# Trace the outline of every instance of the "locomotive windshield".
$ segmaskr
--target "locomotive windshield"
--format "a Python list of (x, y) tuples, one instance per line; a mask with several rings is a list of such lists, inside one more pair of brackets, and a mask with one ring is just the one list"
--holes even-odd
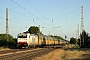
[(18, 36), (18, 38), (27, 38), (27, 35), (20, 35), (22, 36)]

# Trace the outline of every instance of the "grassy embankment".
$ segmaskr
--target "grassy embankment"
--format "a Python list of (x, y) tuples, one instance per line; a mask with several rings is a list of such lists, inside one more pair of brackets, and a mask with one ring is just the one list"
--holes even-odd
[[(52, 52), (47, 54), (48, 55), (44, 55), (41, 57), (37, 57), (32, 60), (85, 60), (83, 59), (88, 60), (90, 60), (90, 48), (79, 48), (78, 46), (72, 45), (68, 45), (66, 46), (62, 49), (56, 49), (56, 50)], [(69, 48), (66, 48), (67, 47)]]
[(5, 47), (0, 47), (0, 50), (10, 49), (9, 48)]

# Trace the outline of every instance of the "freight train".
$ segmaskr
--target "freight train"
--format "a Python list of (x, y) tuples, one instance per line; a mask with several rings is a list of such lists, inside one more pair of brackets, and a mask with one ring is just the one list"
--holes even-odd
[(38, 47), (43, 46), (57, 45), (69, 43), (66, 41), (57, 39), (57, 38), (52, 37), (40, 34), (32, 34), (25, 32), (22, 33), (19, 33), (17, 37), (17, 47), (22, 47), (20, 48), (25, 47), (29, 47), (27, 48), (31, 47), (35, 47), (40, 46)]

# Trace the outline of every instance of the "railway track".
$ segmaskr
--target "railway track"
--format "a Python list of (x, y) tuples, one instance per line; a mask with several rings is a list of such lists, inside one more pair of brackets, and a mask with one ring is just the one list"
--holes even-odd
[[(0, 50), (0, 56), (2, 54), (11, 53), (19, 51), (24, 51), (29, 49), (23, 48), (21, 49), (10, 49), (4, 50)], [(30, 50), (34, 49), (35, 48), (30, 48)]]
[(42, 48), (38, 48), (36, 49), (26, 50), (22, 50), (22, 48), (20, 52), (20, 50), (16, 51), (11, 51), (10, 49), (11, 52), (4, 54), (6, 53), (2, 54), (1, 52), (0, 56), (0, 60), (31, 60), (35, 57), (43, 55), (53, 51), (54, 50), (56, 49), (52, 49)]
[(60, 45), (57, 45), (53, 46), (44, 46), (44, 48), (62, 48), (64, 46)]

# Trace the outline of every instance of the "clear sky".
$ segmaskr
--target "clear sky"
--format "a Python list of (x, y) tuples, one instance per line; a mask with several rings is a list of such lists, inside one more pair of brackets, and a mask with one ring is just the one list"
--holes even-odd
[[(84, 20), (83, 24), (84, 22), (84, 28), (90, 35), (90, 22), (89, 24), (90, 20), (90, 0), (0, 0), (0, 33), (5, 33), (6, 31), (6, 20), (5, 22), (6, 16), (6, 8), (8, 8), (8, 12), (9, 18), (8, 16), (9, 24), (9, 34), (10, 34), (14, 37), (16, 37), (18, 33), (28, 30), (29, 27), (32, 26), (36, 26), (40, 25), (40, 30), (41, 30), (43, 34), (48, 35), (50, 30), (50, 34), (53, 35), (58, 35), (64, 38), (65, 34), (66, 35), (68, 40), (71, 37), (76, 37), (76, 33), (78, 24), (80, 25), (81, 13), (81, 6), (85, 7), (84, 8), (83, 11)], [(80, 26), (79, 27), (80, 29)]]

